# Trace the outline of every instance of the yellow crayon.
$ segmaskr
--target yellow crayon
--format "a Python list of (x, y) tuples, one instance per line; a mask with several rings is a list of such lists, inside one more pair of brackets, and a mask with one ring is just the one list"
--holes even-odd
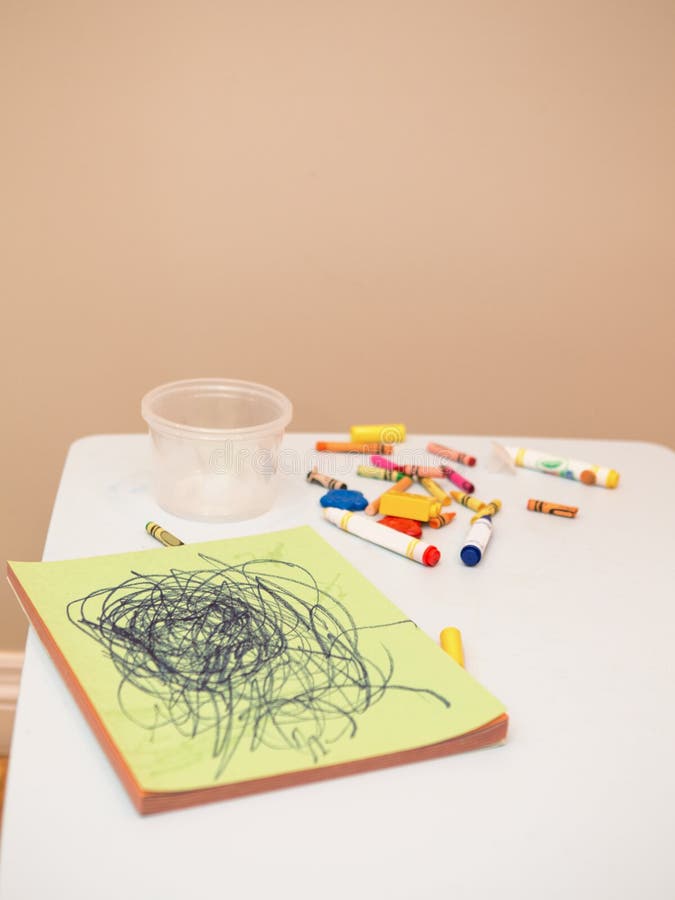
[(472, 495), (458, 491), (451, 491), (452, 498), (462, 505), (475, 511), (476, 512), (480, 512), (485, 505), (485, 503)]
[(422, 485), (428, 493), (435, 497), (443, 506), (447, 506), (452, 502), (452, 498), (431, 478), (425, 477), (421, 477), (419, 480)]
[(381, 497), (380, 508), (382, 515), (388, 515), (411, 519), (422, 522), (428, 522), (431, 517), (440, 515), (442, 508), (441, 503), (433, 498), (418, 494), (405, 493), (397, 494), (388, 492)]
[(369, 503), (365, 510), (366, 515), (375, 516), (379, 511), (382, 498), (388, 494), (393, 493), (401, 493), (406, 491), (413, 483), (413, 479), (407, 476), (403, 476), (389, 489), (377, 498)]
[(385, 444), (403, 442), (406, 438), (406, 427), (402, 424), (379, 424), (377, 425), (356, 425), (350, 427), (350, 437), (352, 442), (380, 442)]
[(172, 534), (164, 529), (156, 523), (150, 521), (146, 525), (146, 531), (154, 538), (167, 547), (184, 546), (184, 543)]
[(453, 627), (445, 627), (440, 634), (440, 642), (442, 649), (456, 661), (463, 668), (465, 664), (463, 650), (461, 634), (457, 628)]
[(502, 504), (501, 500), (497, 499), (493, 499), (490, 503), (484, 504), (480, 511), (470, 520), (472, 525), (477, 519), (487, 515), (492, 516), (496, 515), (501, 508)]

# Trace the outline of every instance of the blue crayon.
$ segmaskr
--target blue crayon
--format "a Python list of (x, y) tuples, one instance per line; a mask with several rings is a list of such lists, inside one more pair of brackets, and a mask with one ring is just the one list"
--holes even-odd
[(320, 501), (321, 507), (330, 507), (352, 511), (360, 511), (366, 508), (368, 501), (364, 495), (359, 491), (347, 490), (331, 490), (321, 497)]
[(480, 562), (491, 537), (493, 525), (491, 516), (485, 516), (476, 520), (469, 531), (465, 542), (460, 552), (460, 559), (468, 566), (475, 566)]

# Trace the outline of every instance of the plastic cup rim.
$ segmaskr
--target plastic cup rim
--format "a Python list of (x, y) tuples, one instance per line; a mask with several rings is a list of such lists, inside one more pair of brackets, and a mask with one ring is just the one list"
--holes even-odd
[[(214, 377), (201, 377), (168, 382), (157, 386), (146, 393), (141, 399), (141, 415), (152, 430), (180, 437), (200, 438), (209, 440), (238, 439), (258, 435), (262, 436), (275, 432), (282, 432), (291, 420), (293, 409), (291, 401), (281, 392), (264, 384), (243, 380)], [(251, 393), (256, 393), (277, 401), (282, 411), (276, 418), (262, 424), (237, 428), (212, 428), (178, 423), (157, 414), (151, 409), (152, 403), (160, 396), (181, 389), (211, 386), (217, 388), (243, 389)]]

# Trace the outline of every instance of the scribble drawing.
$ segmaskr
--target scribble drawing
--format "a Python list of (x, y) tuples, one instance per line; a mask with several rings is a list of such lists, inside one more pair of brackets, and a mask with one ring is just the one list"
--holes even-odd
[[(212, 557), (199, 554), (206, 567), (192, 571), (171, 570), (167, 575), (134, 573), (120, 585), (97, 590), (67, 605), (69, 621), (100, 644), (119, 672), (118, 703), (125, 714), (140, 727), (153, 731), (169, 725), (188, 739), (212, 730), (216, 779), (223, 773), (237, 748), (291, 748), (317, 762), (340, 740), (356, 734), (359, 718), (391, 691), (404, 691), (425, 695), (447, 708), (451, 703), (433, 690), (394, 683), (394, 659), (384, 644), (373, 640), (369, 657), (360, 648), (363, 633), (398, 626), (416, 627), (409, 619), (360, 628), (342, 603), (319, 587), (311, 573), (300, 565), (272, 559), (260, 559), (230, 566)], [(139, 703), (138, 690), (153, 700)]]

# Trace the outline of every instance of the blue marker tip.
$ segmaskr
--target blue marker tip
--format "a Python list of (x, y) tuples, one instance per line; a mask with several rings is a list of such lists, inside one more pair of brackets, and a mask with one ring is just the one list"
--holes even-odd
[(478, 547), (471, 545), (465, 545), (460, 552), (460, 559), (468, 566), (475, 566), (480, 562), (482, 555)]
[[(469, 541), (461, 548), (460, 555), (461, 560), (468, 566), (472, 567), (478, 564), (482, 558), (483, 552), (490, 538), (492, 518), (490, 514), (479, 518), (469, 533)], [(471, 541), (471, 535), (475, 533), (474, 529), (479, 530), (481, 535), (481, 539), (478, 544)], [(484, 526), (487, 521), (489, 527), (487, 533), (484, 532)], [(476, 541), (477, 535), (474, 539)]]

